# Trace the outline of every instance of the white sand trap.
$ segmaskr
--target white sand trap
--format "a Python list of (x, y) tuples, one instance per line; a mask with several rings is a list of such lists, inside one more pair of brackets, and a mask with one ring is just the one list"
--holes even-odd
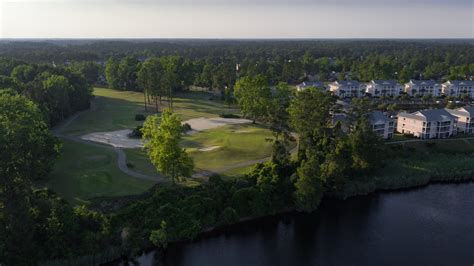
[(81, 136), (81, 139), (96, 142), (102, 143), (110, 145), (114, 147), (125, 148), (139, 148), (143, 147), (143, 143), (141, 139), (133, 139), (128, 137), (128, 134), (132, 132), (132, 130), (127, 129), (123, 130), (120, 130), (108, 132), (96, 132)]
[(220, 146), (210, 146), (212, 147), (208, 147), (199, 149), (199, 151), (207, 152), (215, 150), (220, 148)]
[(182, 123), (186, 123), (190, 125), (192, 129), (192, 131), (202, 131), (211, 129), (216, 128), (227, 125), (242, 124), (252, 123), (252, 121), (247, 119), (224, 118), (223, 118), (218, 117), (216, 118), (198, 118), (187, 120)]

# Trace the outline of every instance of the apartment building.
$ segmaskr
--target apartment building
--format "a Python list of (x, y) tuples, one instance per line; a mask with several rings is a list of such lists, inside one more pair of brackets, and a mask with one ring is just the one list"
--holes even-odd
[(422, 139), (441, 138), (447, 138), (456, 134), (457, 130), (456, 124), (457, 118), (445, 109), (434, 109), (430, 110), (424, 110), (411, 113), (407, 113), (403, 112), (398, 114), (397, 123), (397, 132), (404, 134), (410, 134)]
[(393, 136), (395, 125), (395, 120), (391, 118), (390, 118), (382, 112), (380, 111), (373, 111), (369, 116), (369, 120), (372, 126), (373, 131), (379, 136), (384, 139), (391, 139)]
[(366, 88), (366, 93), (370, 94), (371, 96), (378, 97), (385, 96), (389, 96), (391, 97), (400, 95), (404, 90), (404, 87), (395, 80), (372, 80), (371, 82), (367, 83)]
[(329, 84), (328, 85), (329, 91), (335, 95), (342, 98), (349, 97), (351, 98), (356, 97), (361, 97), (365, 95), (366, 87), (366, 85), (357, 81), (349, 81), (343, 80), (345, 81), (336, 81)]
[(442, 94), (448, 96), (459, 97), (463, 95), (467, 95), (472, 98), (474, 98), (474, 81), (470, 80), (466, 81), (452, 80), (454, 81), (448, 81), (442, 84)]
[(442, 92), (441, 89), (441, 85), (437, 83), (433, 80), (410, 80), (409, 82), (405, 84), (405, 91), (408, 95), (413, 96), (424, 96), (428, 95), (431, 96), (436, 97), (440, 96)]
[(465, 106), (467, 107), (463, 107), (455, 109), (446, 109), (450, 114), (456, 117), (457, 132), (461, 132), (467, 134), (473, 134), (474, 132), (474, 107), (472, 106)]

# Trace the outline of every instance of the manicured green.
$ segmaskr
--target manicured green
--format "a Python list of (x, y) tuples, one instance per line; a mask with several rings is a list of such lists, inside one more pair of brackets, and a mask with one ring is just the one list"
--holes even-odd
[[(189, 135), (184, 138), (183, 145), (193, 158), (197, 169), (213, 170), (217, 170), (239, 163), (269, 157), (271, 153), (271, 149), (274, 138), (269, 130), (259, 126), (249, 124), (245, 125), (231, 125)], [(211, 147), (219, 145), (219, 148), (209, 151), (200, 151), (200, 149)]]
[(116, 155), (112, 150), (78, 143), (69, 141), (63, 141), (63, 145), (60, 157), (56, 163), (54, 169), (45, 185), (56, 192), (62, 197), (73, 203), (86, 202), (90, 199), (95, 197), (110, 196), (118, 196), (136, 194), (142, 193), (151, 187), (154, 183), (150, 181), (143, 180), (131, 177), (121, 172), (118, 168)]
[[(244, 124), (242, 125), (231, 125), (192, 134), (188, 135), (183, 138), (183, 145), (189, 154), (193, 157), (196, 167), (195, 171), (204, 170), (214, 171), (229, 167), (235, 164), (252, 160), (262, 159), (270, 156), (271, 152), (272, 142), (274, 138), (269, 130), (262, 127), (250, 124)], [(156, 170), (148, 158), (145, 151), (141, 149), (126, 149), (127, 158), (127, 162), (133, 165), (134, 171), (149, 174), (155, 174)], [(230, 170), (224, 174), (234, 176), (246, 173), (252, 166)], [(200, 151), (200, 149), (214, 146), (219, 146), (219, 148), (209, 151)]]

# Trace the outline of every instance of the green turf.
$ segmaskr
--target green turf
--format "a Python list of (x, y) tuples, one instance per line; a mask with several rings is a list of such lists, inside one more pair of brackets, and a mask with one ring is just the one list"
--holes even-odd
[[(83, 114), (64, 130), (65, 134), (80, 135), (88, 133), (103, 131), (110, 131), (133, 128), (143, 123), (134, 120), (135, 114), (154, 114), (156, 109), (150, 105), (148, 112), (145, 112), (143, 94), (139, 92), (121, 91), (103, 88), (94, 88), (96, 110)], [(234, 109), (230, 109), (220, 101), (214, 99), (210, 100), (211, 94), (203, 92), (189, 92), (177, 94), (174, 100), (174, 112), (180, 115), (183, 120), (201, 117), (215, 117), (224, 112), (228, 112), (237, 113), (238, 111)], [(163, 103), (164, 108), (168, 106), (166, 98)]]
[(157, 169), (153, 166), (148, 157), (146, 153), (147, 152), (142, 149), (124, 149), (125, 154), (126, 152), (127, 160), (127, 164), (132, 165), (131, 169), (132, 169), (137, 172), (149, 175), (154, 175), (157, 173)]
[[(196, 170), (206, 170), (215, 171), (238, 163), (265, 158), (270, 156), (273, 137), (269, 130), (255, 125), (247, 124), (249, 125), (231, 125), (218, 128), (185, 136), (182, 142), (187, 151), (194, 159)], [(135, 171), (147, 174), (153, 174), (157, 172), (147, 157), (146, 152), (141, 149), (126, 149), (127, 158), (127, 162), (133, 165)], [(235, 175), (244, 174), (249, 167), (244, 167), (229, 171), (224, 174)], [(199, 151), (199, 149), (213, 146), (219, 146), (218, 149), (210, 151)]]
[[(270, 156), (273, 138), (270, 130), (254, 125), (247, 124), (245, 125), (230, 125), (206, 131), (184, 137), (183, 146), (187, 148), (188, 153), (193, 157), (196, 168), (208, 170), (218, 170), (235, 164), (252, 160), (261, 159)], [(200, 151), (199, 149), (210, 147), (219, 145), (219, 148), (211, 151)]]
[(48, 181), (45, 185), (50, 188), (69, 201), (75, 203), (86, 202), (93, 197), (108, 196), (116, 196), (136, 194), (142, 193), (152, 186), (153, 182), (137, 179), (124, 174), (117, 167), (116, 154), (111, 150), (68, 141), (64, 141), (61, 156), (56, 163)]

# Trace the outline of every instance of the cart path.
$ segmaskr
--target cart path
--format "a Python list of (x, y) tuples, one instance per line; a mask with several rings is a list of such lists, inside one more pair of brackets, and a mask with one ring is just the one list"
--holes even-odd
[(94, 101), (92, 99), (90, 108), (86, 110), (78, 112), (69, 118), (59, 125), (53, 128), (52, 132), (56, 137), (83, 144), (102, 148), (111, 150), (115, 152), (117, 156), (117, 165), (120, 170), (124, 173), (130, 176), (141, 179), (152, 181), (159, 183), (166, 183), (170, 181), (163, 175), (157, 173), (156, 175), (152, 176), (136, 172), (127, 167), (126, 156), (125, 152), (122, 149), (82, 139), (79, 137), (62, 134), (63, 130), (68, 126), (81, 115), (89, 112), (93, 112), (98, 109)]

